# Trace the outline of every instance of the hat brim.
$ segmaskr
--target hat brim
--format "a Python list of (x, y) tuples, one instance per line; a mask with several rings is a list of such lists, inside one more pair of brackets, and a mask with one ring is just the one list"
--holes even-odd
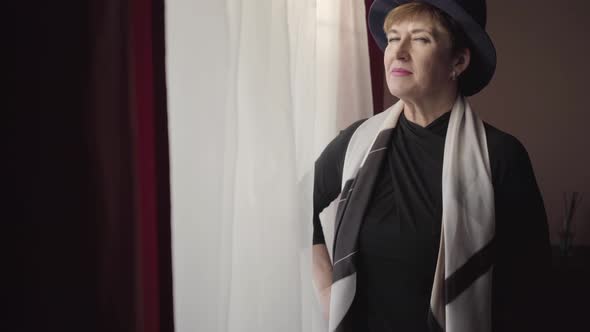
[[(462, 28), (470, 43), (471, 57), (469, 66), (467, 70), (461, 74), (459, 81), (461, 93), (466, 96), (470, 96), (475, 94), (482, 90), (491, 80), (494, 74), (496, 66), (496, 51), (491, 39), (484, 29), (459, 5), (455, 1), (435, 0), (422, 0), (422, 2), (429, 4), (441, 10), (457, 21)], [(383, 29), (383, 23), (388, 13), (393, 9), (400, 5), (411, 2), (413, 0), (375, 0), (370, 8), (369, 15), (369, 29), (374, 39), (383, 52), (387, 45), (387, 39)]]

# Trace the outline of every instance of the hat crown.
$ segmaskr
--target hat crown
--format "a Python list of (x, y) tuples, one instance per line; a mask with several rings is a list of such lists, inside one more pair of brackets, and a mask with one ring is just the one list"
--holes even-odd
[(485, 29), (487, 21), (486, 0), (454, 0), (460, 6), (484, 29)]

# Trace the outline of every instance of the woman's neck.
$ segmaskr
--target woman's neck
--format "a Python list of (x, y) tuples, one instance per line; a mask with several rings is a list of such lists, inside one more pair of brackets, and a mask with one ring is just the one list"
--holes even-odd
[(450, 95), (443, 98), (422, 98), (418, 101), (403, 99), (404, 105), (404, 116), (410, 121), (423, 127), (427, 126), (439, 117), (452, 109), (457, 97), (456, 92), (454, 95)]

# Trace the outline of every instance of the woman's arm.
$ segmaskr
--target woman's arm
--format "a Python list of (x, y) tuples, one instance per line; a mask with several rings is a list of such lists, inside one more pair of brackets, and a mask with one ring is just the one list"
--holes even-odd
[(327, 249), (326, 244), (315, 244), (312, 248), (312, 264), (313, 282), (315, 290), (325, 318), (329, 320), (330, 293), (332, 280), (332, 266)]
[(537, 184), (531, 162), (524, 146), (515, 138), (511, 137), (503, 147), (505, 166), (495, 190), (496, 194), (496, 225), (497, 257), (494, 272), (494, 331), (538, 331), (546, 328), (548, 300), (547, 294), (551, 260), (551, 255), (547, 220), (543, 200)]
[(351, 137), (354, 132), (366, 119), (363, 119), (356, 122), (340, 132), (325, 148), (315, 163), (314, 172), (313, 206), (312, 274), (314, 287), (325, 318), (329, 319), (330, 293), (332, 281), (332, 265), (326, 245), (324, 236), (319, 216), (322, 211), (337, 197), (341, 189), (342, 171), (346, 150)]

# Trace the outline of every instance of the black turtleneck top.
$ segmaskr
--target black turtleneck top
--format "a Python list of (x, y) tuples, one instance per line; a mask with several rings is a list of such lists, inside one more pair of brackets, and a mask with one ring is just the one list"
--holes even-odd
[[(393, 132), (388, 156), (381, 166), (373, 193), (359, 233), (359, 258), (357, 270), (357, 290), (352, 308), (357, 331), (388, 331), (428, 332), (426, 321), (439, 246), (442, 212), (442, 167), (445, 139), (450, 113), (445, 113), (424, 128), (408, 120), (402, 111), (397, 125)], [(492, 309), (494, 331), (512, 330), (516, 327), (533, 328), (528, 318), (538, 315), (531, 300), (542, 295), (536, 293), (544, 281), (535, 275), (545, 273), (549, 266), (550, 252), (549, 239), (545, 211), (527, 152), (520, 142), (512, 136), (485, 123), (486, 134), (495, 195), (497, 251), (493, 274), (493, 298)], [(325, 243), (318, 215), (339, 193), (346, 147), (354, 131), (365, 120), (360, 120), (341, 132), (326, 148), (316, 162), (314, 185), (314, 229), (313, 244)]]

